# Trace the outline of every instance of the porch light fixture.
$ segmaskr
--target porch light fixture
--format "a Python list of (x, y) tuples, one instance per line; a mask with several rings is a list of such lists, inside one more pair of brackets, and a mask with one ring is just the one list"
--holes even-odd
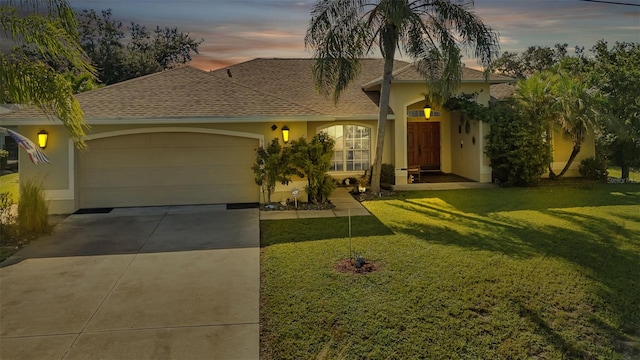
[(286, 125), (282, 127), (282, 135), (283, 141), (285, 144), (289, 142), (289, 138), (290, 130)]
[(48, 139), (48, 132), (44, 130), (41, 130), (37, 135), (38, 144), (40, 148), (44, 149), (47, 147)]
[(432, 110), (430, 106), (431, 105), (425, 104), (424, 109), (424, 116), (426, 120), (430, 119)]

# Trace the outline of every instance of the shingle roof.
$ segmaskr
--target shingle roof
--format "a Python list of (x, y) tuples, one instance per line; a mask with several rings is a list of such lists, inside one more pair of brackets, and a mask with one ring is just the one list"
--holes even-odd
[[(379, 83), (384, 63), (384, 59), (362, 59), (359, 75), (342, 94), (338, 103), (317, 93), (312, 75), (315, 59), (294, 59), (258, 58), (223, 69), (207, 72), (188, 66), (141, 77), (76, 95), (88, 121), (129, 119), (222, 118), (287, 116), (349, 117), (360, 116), (376, 117), (378, 112), (379, 92), (375, 90), (375, 83)], [(424, 81), (413, 65), (397, 60), (394, 65), (394, 81), (407, 82)], [(0, 120), (11, 120), (42, 119), (46, 117), (41, 111), (32, 107), (26, 107), (10, 113), (0, 115)], [(484, 81), (483, 72), (463, 67), (463, 82)], [(490, 82), (504, 83), (513, 80), (504, 76), (492, 75)], [(366, 83), (368, 91), (362, 90)], [(233, 75), (228, 77), (227, 70)]]
[[(315, 59), (293, 59), (259, 58), (231, 66), (227, 69), (231, 72), (232, 77), (228, 76), (226, 68), (211, 72), (216, 76), (227, 79), (237, 84), (241, 84), (266, 92), (329, 116), (377, 115), (378, 111), (379, 95), (378, 91), (363, 91), (361, 85), (378, 77), (383, 71), (383, 59), (362, 59), (361, 64), (361, 69), (357, 77), (346, 90), (342, 93), (338, 103), (334, 103), (331, 97), (327, 98), (317, 93), (312, 76), (312, 71)], [(407, 62), (396, 61), (395, 66), (401, 68), (407, 65)]]
[[(515, 81), (514, 79), (504, 76), (496, 74), (490, 74), (488, 79), (485, 78), (485, 74), (482, 71), (466, 67), (462, 67), (462, 73), (461, 80), (463, 83), (476, 82), (483, 82), (487, 81), (492, 84), (503, 83), (510, 83)], [(408, 64), (403, 67), (395, 69), (392, 75), (394, 82), (423, 82), (424, 78), (417, 69), (414, 64)], [(378, 77), (367, 83), (362, 84), (365, 89), (373, 88), (381, 83), (383, 77)]]
[[(76, 95), (89, 122), (93, 119), (123, 119), (209, 117), (270, 116), (305, 115), (321, 115), (314, 110), (286, 100), (213, 75), (207, 72), (188, 66), (178, 68), (134, 79)], [(0, 119), (39, 119), (46, 116), (37, 109), (29, 107), (1, 116)]]
[(490, 95), (492, 101), (497, 101), (506, 99), (512, 97), (515, 90), (515, 86), (510, 84), (495, 84), (490, 86)]

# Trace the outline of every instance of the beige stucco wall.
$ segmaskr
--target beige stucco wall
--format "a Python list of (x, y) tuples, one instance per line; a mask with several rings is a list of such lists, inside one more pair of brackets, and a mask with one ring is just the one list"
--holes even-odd
[[(485, 135), (487, 132), (487, 126), (477, 121), (471, 121), (471, 131), (467, 134), (464, 130), (464, 123), (462, 134), (458, 134), (459, 116), (450, 113), (437, 104), (430, 104), (434, 110), (440, 112), (441, 116), (433, 116), (429, 121), (440, 122), (441, 170), (446, 173), (452, 173), (482, 182), (491, 182), (491, 175), (484, 154)], [(407, 175), (407, 148), (406, 144), (407, 134), (407, 122), (418, 121), (428, 121), (422, 118), (408, 118), (407, 109), (419, 109), (423, 106), (425, 95), (428, 91), (424, 83), (392, 83), (390, 106), (395, 113), (393, 162), (396, 169), (396, 184), (406, 183)], [(477, 102), (487, 106), (490, 96), (488, 83), (481, 82), (462, 84), (457, 93), (477, 93)], [(477, 141), (473, 144), (472, 138)]]
[[(573, 149), (573, 143), (563, 135), (562, 131), (555, 129), (552, 136), (553, 142), (553, 159), (552, 168), (557, 175), (564, 167)], [(584, 140), (581, 146), (581, 149), (566, 173), (565, 173), (564, 177), (579, 177), (580, 175), (578, 169), (580, 162), (584, 159), (590, 157), (595, 157), (595, 136), (593, 131), (589, 131)], [(548, 177), (548, 173), (544, 176)]]
[[(32, 180), (42, 184), (51, 214), (71, 213), (78, 209), (78, 196), (75, 182), (76, 172), (76, 160), (78, 151), (71, 142), (66, 130), (62, 125), (52, 125), (42, 126), (19, 126), (19, 132), (35, 141), (37, 132), (44, 129), (49, 132), (49, 142), (45, 151), (51, 162), (50, 164), (32, 164), (27, 156), (22, 151), (19, 160), (21, 182)], [(179, 128), (218, 130), (250, 134), (261, 138), (266, 143), (276, 137), (281, 138), (281, 127), (287, 125), (290, 129), (290, 139), (294, 139), (307, 134), (307, 126), (305, 122), (275, 122), (224, 124), (166, 124), (162, 125), (154, 124), (134, 124), (92, 125), (87, 132), (88, 137), (99, 134), (136, 129)], [(301, 182), (297, 182), (286, 188), (279, 190), (289, 192), (292, 186), (297, 186), (303, 191), (304, 185), (300, 187)], [(279, 127), (275, 132), (270, 129), (273, 123)], [(303, 199), (306, 200), (306, 196), (303, 192)]]
[(19, 126), (17, 131), (37, 144), (37, 133), (41, 130), (46, 130), (49, 134), (47, 147), (44, 151), (50, 160), (50, 164), (33, 164), (26, 153), (20, 149), (19, 156), (20, 182), (22, 185), (27, 181), (33, 181), (41, 185), (49, 206), (49, 212), (53, 214), (67, 213), (75, 211), (73, 180), (74, 169), (70, 167), (69, 156), (74, 156), (75, 149), (69, 142), (69, 137), (64, 127), (51, 124), (43, 126)]

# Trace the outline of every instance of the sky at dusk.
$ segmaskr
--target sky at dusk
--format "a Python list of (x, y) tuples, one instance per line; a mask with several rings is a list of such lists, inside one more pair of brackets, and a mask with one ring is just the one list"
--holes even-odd
[[(199, 54), (194, 56), (191, 65), (206, 70), (215, 69), (259, 57), (275, 58), (298, 57), (307, 58), (312, 55), (304, 47), (304, 37), (310, 18), (310, 11), (315, 1), (287, 0), (69, 0), (70, 4), (77, 10), (92, 9), (97, 11), (112, 8), (113, 18), (121, 21), (126, 25), (132, 21), (153, 28), (157, 25), (163, 27), (177, 27), (180, 31), (189, 33), (194, 39), (204, 39)], [(532, 45), (551, 46), (557, 43), (568, 43), (570, 52), (577, 45), (589, 48), (602, 38), (611, 44), (617, 41), (640, 42), (640, 6), (628, 6), (573, 0), (476, 0), (474, 10), (485, 22), (500, 34), (500, 52), (509, 51), (520, 52)], [(640, 4), (640, 0), (619, 0), (624, 3)], [(467, 66), (476, 66), (475, 60), (465, 59)]]

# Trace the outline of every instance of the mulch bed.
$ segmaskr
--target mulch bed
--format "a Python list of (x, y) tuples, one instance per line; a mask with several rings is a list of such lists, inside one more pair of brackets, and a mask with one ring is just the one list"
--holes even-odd
[(337, 262), (335, 266), (334, 265), (334, 270), (343, 273), (362, 274), (366, 274), (374, 272), (380, 269), (380, 265), (379, 265), (374, 262), (370, 261), (366, 261), (360, 268), (356, 268), (355, 264), (355, 260), (350, 258), (346, 259), (343, 259)]
[(294, 202), (284, 203), (273, 203), (265, 205), (266, 204), (260, 204), (260, 211), (272, 211), (295, 210), (327, 210), (335, 208), (335, 205), (330, 202), (318, 203), (298, 202), (296, 207)]
[(367, 201), (375, 199), (382, 197), (386, 197), (393, 196), (396, 194), (394, 191), (386, 190), (381, 190), (381, 192), (377, 194), (369, 191), (363, 193), (359, 193), (356, 191), (352, 191), (351, 193), (354, 198), (358, 201), (360, 202)]

